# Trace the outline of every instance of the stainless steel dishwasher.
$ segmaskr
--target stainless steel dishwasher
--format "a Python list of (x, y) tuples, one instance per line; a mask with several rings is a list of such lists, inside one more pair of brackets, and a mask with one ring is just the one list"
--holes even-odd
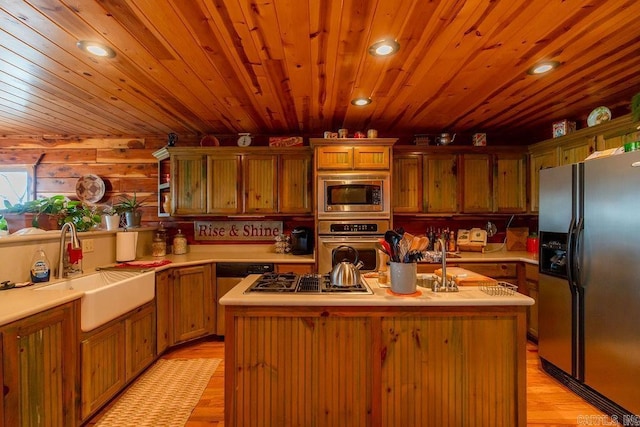
[(219, 300), (230, 290), (243, 280), (247, 276), (253, 274), (261, 274), (274, 271), (274, 263), (256, 263), (235, 262), (231, 263), (216, 263), (216, 297), (217, 311), (216, 334), (220, 336), (224, 336), (225, 318), (224, 306), (219, 304)]

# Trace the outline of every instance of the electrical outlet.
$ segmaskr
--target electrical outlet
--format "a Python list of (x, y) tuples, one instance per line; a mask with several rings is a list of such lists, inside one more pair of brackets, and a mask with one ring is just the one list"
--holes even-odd
[(82, 242), (82, 251), (83, 253), (87, 253), (94, 252), (94, 240), (92, 239), (84, 239), (80, 242)]

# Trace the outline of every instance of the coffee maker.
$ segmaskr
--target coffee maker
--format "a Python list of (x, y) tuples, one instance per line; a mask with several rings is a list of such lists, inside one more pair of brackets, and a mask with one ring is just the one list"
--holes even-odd
[(291, 253), (295, 255), (301, 255), (312, 254), (314, 250), (314, 239), (313, 232), (309, 227), (298, 226), (293, 229), (291, 233)]

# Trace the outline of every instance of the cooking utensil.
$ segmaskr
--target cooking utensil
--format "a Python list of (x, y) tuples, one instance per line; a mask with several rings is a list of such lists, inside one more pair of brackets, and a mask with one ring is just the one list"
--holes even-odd
[[(333, 257), (334, 266), (330, 274), (331, 284), (335, 286), (342, 287), (355, 286), (361, 282), (361, 277), (360, 268), (365, 264), (357, 258), (360, 256), (355, 248), (345, 245), (341, 245), (334, 250)], [(336, 255), (340, 253), (340, 249), (346, 249), (348, 253), (353, 253), (355, 257), (353, 263), (349, 261), (345, 258), (339, 262), (335, 259)]]

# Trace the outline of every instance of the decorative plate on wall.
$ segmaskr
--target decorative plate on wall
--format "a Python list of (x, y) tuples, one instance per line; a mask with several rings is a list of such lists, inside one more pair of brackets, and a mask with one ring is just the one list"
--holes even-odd
[(91, 203), (97, 203), (102, 199), (105, 193), (105, 185), (103, 180), (95, 174), (88, 174), (79, 178), (76, 184), (76, 194), (81, 201)]
[(601, 106), (594, 109), (588, 116), (587, 123), (589, 127), (608, 121), (612, 118), (611, 112), (606, 106)]

